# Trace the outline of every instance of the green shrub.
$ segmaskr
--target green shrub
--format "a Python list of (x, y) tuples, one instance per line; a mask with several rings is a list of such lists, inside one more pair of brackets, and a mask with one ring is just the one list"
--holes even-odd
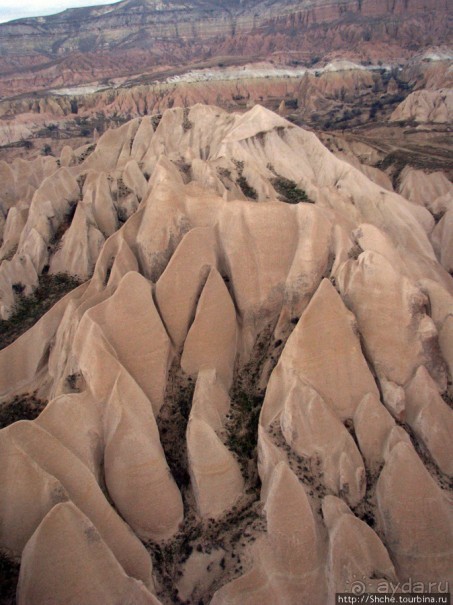
[(249, 184), (246, 178), (243, 174), (244, 166), (244, 162), (242, 161), (234, 160), (234, 163), (237, 169), (238, 175), (236, 182), (246, 197), (254, 200), (258, 199), (258, 194), (256, 190)]
[(236, 181), (239, 186), (246, 197), (256, 200), (258, 197), (257, 191), (249, 184), (246, 178), (242, 175), (238, 177)]
[(297, 187), (297, 184), (291, 180), (281, 176), (278, 176), (271, 181), (275, 189), (279, 195), (280, 200), (292, 204), (296, 204), (300, 202), (309, 202), (314, 203), (308, 197), (305, 191)]

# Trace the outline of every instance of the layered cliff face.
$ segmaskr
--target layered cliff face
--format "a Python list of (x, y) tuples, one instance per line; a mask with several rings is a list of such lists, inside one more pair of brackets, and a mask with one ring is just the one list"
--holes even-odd
[(335, 592), (388, 590), (402, 582), (452, 582), (453, 516), (448, 488), (452, 474), (453, 262), (451, 255), (452, 185), (444, 176), (407, 169), (401, 173), (397, 193), (385, 173), (343, 161), (328, 151), (315, 136), (258, 105), (241, 116), (216, 107), (197, 105), (135, 120), (104, 134), (94, 146), (73, 150), (67, 146), (59, 157), (1, 165), (4, 226), (0, 280), (2, 328), (14, 319), (14, 304), (33, 292), (43, 275), (73, 274), (82, 282), (0, 355), (0, 398), (10, 411), (33, 396), (48, 405), (35, 419), (8, 423), (0, 432), (0, 549), (7, 561), (21, 560), (17, 599), (19, 605), (71, 605), (107, 603), (250, 605), (322, 605), (333, 603)]
[(287, 62), (296, 61), (306, 64), (319, 58), (321, 48), (323, 55), (340, 51), (359, 59), (385, 60), (403, 57), (433, 43), (449, 43), (448, 1), (388, 0), (312, 0), (302, 4), (288, 0), (232, 2), (164, 2), (125, 0), (114, 5), (70, 10), (55, 16), (20, 20), (0, 26), (0, 94), (5, 95), (55, 86), (62, 86), (155, 70), (159, 67), (187, 64), (197, 61), (230, 56), (252, 58), (276, 58)]

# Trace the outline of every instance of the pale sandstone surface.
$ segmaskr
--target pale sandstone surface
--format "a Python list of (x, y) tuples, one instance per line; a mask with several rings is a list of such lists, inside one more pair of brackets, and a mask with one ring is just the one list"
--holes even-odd
[(23, 451), (12, 443), (7, 434), (3, 431), (1, 435), (2, 468), (1, 475), (2, 482), (1, 495), (1, 513), (2, 517), (1, 536), (2, 549), (10, 555), (19, 557), (25, 545), (41, 521), (54, 504), (68, 498), (60, 482), (54, 477), (48, 474)]
[(140, 120), (136, 119), (123, 125), (116, 131), (110, 130), (103, 134), (97, 143), (95, 151), (84, 161), (84, 168), (100, 171), (106, 171), (114, 169), (118, 167), (124, 167), (130, 156), (131, 151), (130, 140), (133, 139), (138, 129)]
[(399, 193), (407, 199), (418, 204), (437, 209), (437, 201), (440, 197), (445, 199), (445, 206), (444, 211), (452, 205), (453, 185), (445, 176), (442, 172), (432, 173), (427, 173), (422, 170), (417, 170), (406, 166), (403, 170), (400, 176)]
[(92, 204), (93, 210), (93, 218), (99, 229), (106, 238), (114, 233), (118, 227), (117, 220), (117, 215), (111, 198), (111, 194), (108, 180), (106, 174), (102, 171), (96, 180), (94, 178), (86, 181), (83, 188), (84, 200), (86, 200), (88, 205)]
[[(148, 397), (156, 414), (162, 404), (170, 355), (170, 341), (153, 302), (152, 285), (137, 272), (129, 272), (122, 279), (113, 296), (88, 311), (87, 318), (102, 331), (103, 338), (113, 350), (115, 359), (121, 364), (136, 381)], [(142, 352), (140, 356), (135, 355), (137, 346)], [(83, 341), (83, 334), (79, 334), (79, 340)]]
[(218, 271), (214, 267), (209, 274), (199, 299), (195, 316), (186, 338), (181, 359), (181, 367), (188, 375), (197, 375), (199, 371), (203, 369), (214, 368), (227, 386), (231, 384), (234, 362), (236, 354), (236, 346), (237, 334), (235, 309), (228, 291)]
[[(358, 504), (365, 494), (366, 485), (364, 464), (359, 452), (352, 438), (335, 413), (326, 404), (320, 395), (312, 388), (298, 380), (284, 386), (287, 393), (280, 419), (282, 432), (288, 444), (300, 455), (307, 456), (315, 465), (319, 464), (322, 480), (326, 487), (336, 494), (341, 494), (350, 505), (354, 506)], [(273, 389), (269, 391), (272, 400)]]
[(118, 250), (110, 270), (110, 275), (107, 275), (107, 283), (109, 287), (117, 287), (123, 277), (130, 271), (137, 272), (138, 270), (138, 263), (136, 258), (125, 239), (121, 239), (119, 243)]
[(1, 207), (4, 212), (19, 200), (23, 200), (30, 203), (34, 192), (41, 184), (44, 178), (56, 172), (58, 167), (55, 158), (51, 157), (40, 157), (30, 162), (20, 159), (15, 160), (11, 165), (3, 161), (0, 164), (0, 172), (2, 179), (3, 186)]
[(450, 208), (442, 217), (439, 222), (433, 230), (431, 238), (434, 249), (442, 266), (449, 272), (453, 272), (453, 221), (453, 208)]
[(216, 434), (213, 428), (206, 422), (195, 417), (189, 420), (187, 432), (188, 462), (193, 488), (198, 510), (203, 517), (215, 517), (232, 507), (242, 494), (243, 490), (243, 481), (239, 467), (234, 457)]
[(313, 513), (309, 499), (304, 488), (284, 461), (275, 466), (265, 504), (265, 512), (268, 526), (267, 537), (261, 542), (256, 544), (255, 553), (255, 565), (248, 573), (226, 585), (215, 594), (211, 602), (214, 605), (259, 604), (286, 603), (290, 605), (320, 605), (325, 602), (327, 590), (322, 562), (325, 549), (316, 518)]
[(437, 331), (431, 318), (423, 312), (425, 298), (419, 289), (406, 278), (402, 277), (387, 259), (377, 253), (367, 250), (361, 254), (357, 260), (350, 260), (343, 265), (338, 277), (341, 293), (355, 314), (364, 342), (366, 352), (372, 363), (379, 378), (401, 386), (405, 384), (419, 365), (425, 365), (441, 388), (445, 389), (445, 372), (443, 362), (433, 346), (437, 338)]
[[(451, 512), (446, 475), (451, 474), (451, 389), (453, 362), (453, 285), (448, 271), (449, 189), (443, 178), (405, 172), (399, 196), (377, 172), (374, 184), (363, 171), (332, 155), (315, 136), (258, 106), (239, 117), (212, 106), (167, 110), (158, 124), (146, 116), (102, 135), (95, 150), (64, 150), (60, 169), (50, 161), (1, 167), (7, 186), (4, 254), (18, 250), (0, 265), (1, 314), (8, 318), (16, 297), (12, 284), (22, 283), (29, 295), (44, 271), (70, 271), (86, 281), (60, 301), (29, 330), (0, 353), (0, 404), (34, 391), (50, 403), (36, 420), (16, 422), (0, 431), (0, 550), (23, 559), (18, 602), (75, 602), (81, 593), (87, 602), (157, 603), (143, 584), (169, 605), (177, 589), (186, 599), (221, 605), (323, 605), (360, 574), (374, 589), (379, 581), (451, 581)], [(278, 200), (275, 179), (283, 177), (305, 191), (310, 201), (290, 205)], [(14, 195), (18, 174), (24, 174), (20, 199)], [(246, 199), (252, 187), (259, 199)]]
[(161, 156), (150, 179), (148, 193), (144, 206), (136, 238), (136, 244), (140, 266), (146, 277), (156, 281), (163, 272), (182, 237), (193, 227), (208, 227), (214, 225), (218, 208), (223, 202), (209, 191), (205, 190), (193, 183), (184, 187), (184, 181), (176, 166), (165, 156)]
[(425, 368), (421, 366), (406, 388), (406, 416), (407, 422), (427, 448), (433, 458), (441, 470), (448, 475), (453, 475), (453, 447), (451, 437), (453, 429), (453, 411), (442, 399), (436, 385)]
[(25, 605), (32, 603), (46, 605), (66, 603), (76, 605), (80, 605), (81, 599), (85, 605), (103, 603), (107, 605), (115, 605), (119, 603), (134, 605), (158, 605), (159, 601), (148, 591), (142, 583), (126, 575), (118, 561), (95, 527), (89, 520), (74, 504), (66, 503), (56, 505), (45, 517), (29, 541), (24, 551), (18, 590), (18, 603)]
[(216, 432), (221, 433), (224, 426), (225, 417), (230, 408), (230, 401), (228, 391), (223, 382), (219, 377), (215, 369), (199, 370), (193, 397), (191, 411), (191, 418), (197, 417), (207, 422)]
[(440, 267), (438, 262), (425, 256), (419, 256), (415, 257), (405, 254), (403, 250), (398, 247), (385, 232), (369, 224), (361, 224), (356, 230), (352, 232), (352, 237), (357, 246), (357, 251), (361, 250), (365, 251), (370, 250), (378, 253), (387, 259), (398, 272), (415, 282), (425, 279), (429, 276), (451, 291), (451, 279), (447, 272)]
[[(147, 280), (137, 274), (129, 272), (120, 283), (115, 296), (87, 311), (76, 335), (77, 342), (83, 343), (78, 358), (81, 369), (87, 382), (93, 390), (94, 402), (103, 397), (102, 419), (98, 418), (91, 430), (95, 433), (101, 431), (105, 480), (111, 496), (119, 510), (141, 537), (160, 539), (168, 537), (175, 532), (182, 518), (182, 505), (179, 493), (173, 481), (161, 448), (154, 417), (152, 401), (157, 412), (161, 403), (168, 360), (168, 338), (163, 328), (159, 338), (159, 320), (153, 306), (150, 288)], [(150, 313), (150, 322), (156, 321), (156, 331), (152, 330), (155, 346), (141, 360), (141, 376), (145, 380), (144, 387), (149, 386), (152, 402), (134, 379), (138, 372), (137, 359), (128, 358), (126, 349), (119, 344), (130, 337), (136, 338), (136, 343), (147, 334), (139, 330), (134, 337), (134, 330), (130, 322), (143, 316), (140, 309), (129, 309), (128, 303), (139, 304)], [(112, 334), (117, 321), (126, 330), (123, 334), (117, 329), (111, 345), (106, 346), (106, 335)], [(146, 382), (148, 371), (154, 364), (153, 383)], [(115, 354), (114, 345), (123, 351), (122, 355)], [(98, 358), (97, 365), (93, 367), (93, 355)], [(161, 387), (156, 377), (162, 373)], [(153, 501), (153, 507), (148, 506), (149, 501)], [(134, 290), (138, 296), (130, 296)], [(124, 399), (131, 402), (126, 406)]]
[(178, 350), (182, 347), (195, 314), (197, 302), (211, 267), (216, 266), (217, 261), (215, 233), (213, 229), (198, 227), (189, 231), (184, 237), (156, 284), (156, 300), (164, 323), (173, 343)]
[[(329, 532), (329, 552), (328, 556), (330, 577), (330, 602), (335, 603), (335, 593), (342, 592), (349, 592), (357, 579), (366, 585), (367, 592), (382, 590), (385, 581), (396, 582), (396, 573), (388, 552), (376, 533), (365, 523), (356, 517), (343, 501), (333, 496), (327, 496), (324, 500), (322, 506), (323, 516)], [(392, 586), (387, 582), (388, 590)]]
[[(320, 205), (333, 211), (335, 219), (348, 229), (353, 223), (369, 222), (385, 232), (397, 247), (409, 245), (425, 259), (435, 258), (425, 233), (431, 231), (434, 222), (428, 211), (369, 181), (360, 171), (335, 157), (325, 149), (313, 133), (305, 132), (258, 105), (242, 116), (233, 116), (221, 109), (199, 105), (186, 110), (176, 108), (165, 112), (155, 132), (148, 118), (137, 119), (114, 130), (107, 131), (99, 140), (94, 151), (87, 149), (81, 153), (82, 162), (70, 167), (63, 166), (36, 188), (14, 259), (27, 257), (38, 274), (49, 263), (52, 272), (69, 271), (84, 278), (91, 274), (105, 238), (136, 210), (141, 199), (145, 206), (137, 240), (141, 268), (146, 276), (156, 281), (164, 269), (181, 237), (192, 227), (214, 225), (220, 207), (206, 191), (244, 197), (236, 182), (241, 173), (257, 191), (260, 199), (273, 200), (277, 195), (271, 181), (276, 174), (292, 180)], [(6, 275), (0, 281), (4, 317), (10, 313), (13, 300), (10, 293), (11, 282)], [(190, 168), (193, 161), (192, 179), (199, 182), (202, 189), (192, 185), (182, 189), (183, 180), (177, 168), (182, 163)], [(51, 238), (61, 237), (61, 230), (76, 203), (75, 218), (54, 251)], [(15, 277), (30, 289), (36, 282), (36, 277), (29, 276), (15, 264)], [(68, 190), (55, 201), (52, 193), (56, 187)], [(174, 219), (169, 221), (169, 195), (173, 198)], [(148, 184), (143, 173), (152, 175)], [(305, 240), (313, 245), (316, 238)]]
[(377, 388), (372, 375), (362, 354), (358, 331), (354, 316), (344, 305), (339, 295), (328, 279), (324, 279), (315, 293), (292, 334), (281, 358), (282, 362), (292, 368), (299, 377), (314, 387), (342, 420), (352, 417), (358, 404), (364, 395), (371, 393), (377, 394)]
[(68, 294), (60, 301), (29, 330), (20, 337), (5, 350), (0, 351), (0, 397), (4, 398), (8, 396), (12, 387), (16, 389), (26, 385), (33, 389), (35, 379), (40, 373), (42, 362), (49, 350), (49, 346), (57, 331), (66, 309), (71, 304), (71, 300), (79, 298), (87, 288), (85, 284)]
[(412, 93), (396, 108), (391, 117), (391, 120), (395, 121), (412, 120), (418, 123), (450, 123), (453, 119), (453, 95), (451, 90), (447, 89), (440, 89), (436, 90), (420, 90)]
[(63, 168), (47, 176), (33, 194), (29, 208), (26, 222), (21, 232), (17, 246), (17, 251), (10, 261), (2, 262), (0, 266), (0, 304), (2, 316), (8, 307), (14, 304), (14, 296), (11, 298), (11, 290), (14, 283), (20, 283), (28, 294), (37, 286), (37, 277), (42, 271), (49, 259), (48, 244), (57, 227), (63, 220), (65, 215), (77, 198), (79, 190), (76, 180), (70, 173), (67, 168)]
[(222, 372), (218, 373), (215, 367), (216, 358), (212, 357), (212, 369), (206, 368), (199, 371), (192, 402), (192, 406), (186, 433), (188, 453), (188, 466), (198, 510), (202, 517), (218, 517), (233, 506), (242, 495), (244, 488), (244, 482), (237, 459), (233, 456), (224, 443), (225, 433), (224, 427), (226, 416), (230, 408), (230, 402), (227, 389), (222, 378)]
[(101, 465), (103, 453), (103, 438), (100, 420), (100, 410), (91, 397), (86, 394), (68, 393), (55, 398), (46, 407), (35, 422), (63, 444), (85, 464), (99, 482), (101, 474)]
[(335, 153), (336, 157), (350, 164), (362, 172), (372, 181), (381, 187), (390, 191), (394, 191), (391, 179), (387, 174), (378, 168), (361, 163), (357, 156), (347, 150), (339, 151)]
[(379, 470), (384, 460), (385, 445), (388, 437), (391, 431), (395, 425), (395, 421), (376, 395), (372, 394), (367, 394), (362, 400), (355, 411), (354, 418), (354, 426), (360, 450), (370, 471), (374, 473)]
[(224, 563), (224, 557), (225, 551), (220, 548), (208, 553), (201, 553), (196, 551), (190, 555), (185, 567), (183, 577), (177, 583), (178, 595), (180, 599), (185, 600), (189, 599), (194, 592), (198, 590), (203, 590), (203, 587), (207, 587), (212, 583), (212, 579), (216, 573), (219, 566), (221, 568)]
[[(445, 321), (439, 333), (439, 345), (445, 360), (448, 366), (450, 375), (451, 377), (453, 373), (453, 316), (451, 313)], [(449, 387), (449, 393), (451, 397), (453, 390), (451, 383)]]
[(422, 289), (427, 295), (429, 299), (431, 316), (438, 330), (440, 331), (445, 321), (453, 312), (453, 301), (449, 291), (434, 281), (428, 279), (426, 280), (420, 280), (419, 284)]
[[(76, 202), (79, 194), (79, 187), (77, 181), (69, 169), (62, 167), (62, 168), (44, 179), (42, 183), (35, 192), (31, 200), (28, 218), (27, 222), (21, 236), (19, 246), (22, 252), (32, 251), (29, 247), (29, 239), (31, 233), (36, 232), (44, 241), (48, 241), (57, 225), (68, 211), (71, 204)], [(33, 257), (37, 270), (39, 265), (44, 263), (44, 258), (37, 257)]]
[[(139, 202), (143, 199), (146, 194), (147, 188), (147, 181), (140, 168), (138, 163), (139, 159), (139, 156), (131, 160), (126, 164), (123, 174), (123, 178), (125, 186), (135, 193)], [(134, 139), (134, 143), (139, 138), (138, 131)], [(134, 147), (130, 152), (134, 154)]]
[[(263, 330), (274, 315), (280, 314), (275, 334), (276, 338), (286, 338), (288, 331), (288, 322), (302, 313), (328, 265), (332, 234), (332, 219), (330, 214), (306, 204), (287, 208), (275, 203), (268, 203), (263, 209), (241, 203), (230, 203), (220, 222), (219, 229), (222, 235), (223, 254), (228, 261), (231, 283), (242, 321), (243, 341), (242, 345), (247, 353), (258, 334)], [(243, 255), (244, 246), (250, 247), (251, 254)], [(277, 236), (281, 229), (285, 234), (284, 238)], [(260, 271), (257, 267), (263, 267), (264, 273)]]
[(51, 273), (59, 273), (67, 271), (78, 276), (82, 279), (88, 279), (93, 270), (95, 262), (106, 239), (97, 227), (91, 207), (87, 207), (85, 203), (81, 203), (77, 205), (73, 220), (69, 229), (65, 234), (62, 241), (62, 247), (56, 251), (50, 263), (50, 267)]
[(112, 390), (104, 415), (104, 469), (106, 485), (115, 504), (126, 520), (140, 538), (159, 540), (169, 538), (176, 532), (183, 517), (183, 505), (179, 491), (171, 475), (160, 442), (158, 431), (149, 401), (129, 376), (124, 374), (119, 376)]
[(403, 580), (416, 577), (422, 582), (430, 581), (430, 576), (442, 577), (445, 581), (451, 581), (453, 553), (451, 549), (453, 525), (453, 518), (451, 505), (444, 492), (440, 489), (423, 464), (410, 444), (399, 442), (387, 454), (384, 467), (377, 483), (377, 512), (384, 531), (384, 540), (395, 564), (398, 576)]
[(26, 222), (28, 215), (29, 206), (24, 204), (19, 204), (10, 208), (3, 226), (3, 241), (0, 253), (3, 259), (8, 258), (13, 253), (16, 246), (18, 246), (19, 239)]
[[(33, 422), (22, 421), (12, 425), (0, 433), (5, 454), (3, 458), (8, 462), (2, 470), (4, 477), (2, 481), (2, 508), (6, 508), (9, 519), (3, 526), (6, 533), (2, 538), (2, 547), (18, 556), (38, 524), (49, 510), (58, 502), (71, 500), (93, 523), (127, 573), (152, 586), (152, 566), (145, 549), (128, 527), (109, 504), (94, 477), (83, 463), (53, 436)], [(17, 471), (17, 463), (25, 466), (24, 476), (30, 475), (30, 466), (34, 471), (34, 481), (26, 487), (18, 478), (23, 474)], [(36, 492), (36, 498), (30, 500), (26, 493), (30, 488)]]
[[(439, 334), (439, 345), (440, 349), (449, 369), (450, 378), (453, 374), (453, 342), (452, 338), (453, 330), (453, 323), (452, 319), (453, 313), (453, 301), (452, 297), (448, 291), (437, 283), (430, 279), (420, 281), (420, 286), (426, 293), (430, 302), (431, 315)], [(449, 396), (453, 393), (451, 382), (448, 387)]]
[(75, 154), (73, 148), (68, 145), (67, 145), (62, 148), (60, 155), (60, 165), (63, 166), (69, 166), (73, 164), (75, 160)]

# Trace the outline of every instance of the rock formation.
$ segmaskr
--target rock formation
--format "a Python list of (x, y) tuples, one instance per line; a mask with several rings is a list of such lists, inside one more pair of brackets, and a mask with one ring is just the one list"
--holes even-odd
[(83, 281), (10, 345), (0, 351), (0, 406), (5, 408), (32, 393), (49, 403), (37, 418), (10, 423), (0, 430), (0, 554), (8, 560), (21, 560), (17, 603), (156, 603), (209, 602), (215, 605), (322, 605), (333, 602), (335, 592), (349, 591), (356, 577), (364, 578), (367, 590), (380, 590), (398, 581), (451, 582), (453, 520), (448, 487), (452, 472), (453, 284), (450, 273), (450, 184), (443, 175), (404, 170), (396, 190), (376, 172), (374, 182), (359, 168), (329, 152), (314, 134), (257, 105), (244, 114), (231, 114), (217, 107), (196, 105), (134, 120), (104, 133), (92, 148), (64, 149), (60, 158), (0, 165), (5, 185), (0, 194), (4, 239), (0, 269), (0, 307), (3, 327), (15, 321), (17, 309), (45, 277), (67, 272)]
[(437, 90), (426, 90), (416, 91), (412, 93), (396, 108), (391, 117), (391, 121), (413, 121), (417, 123), (451, 123), (453, 120), (453, 94), (451, 90), (447, 89), (441, 89)]
[(264, 4), (255, 0), (211, 3), (201, 0), (161, 3), (148, 0), (124, 0), (113, 5), (68, 10), (53, 16), (18, 20), (0, 25), (0, 92), (9, 94), (58, 86), (68, 86), (110, 78), (126, 77), (149, 70), (157, 75), (171, 66), (205, 61), (219, 63), (230, 62), (232, 57), (266, 59), (274, 58), (307, 63), (319, 59), (319, 49), (334, 55), (339, 52), (359, 59), (397, 59), (408, 55), (412, 47), (425, 48), (435, 38), (438, 44), (448, 42), (448, 1), (408, 2), (401, 0), (390, 3), (383, 0), (308, 0), (303, 5), (294, 0), (273, 0)]
[[(127, 576), (121, 566), (96, 529), (75, 505), (69, 503), (61, 503), (53, 507), (43, 520), (24, 550), (18, 592), (18, 604), (37, 603), (51, 603), (56, 605), (60, 603), (79, 604), (81, 597), (86, 604), (127, 602), (139, 605), (158, 605), (158, 600), (148, 591), (142, 583)], [(78, 569), (73, 581), (68, 582), (68, 578), (73, 574), (74, 566)], [(83, 583), (83, 594), (79, 591)], [(71, 543), (71, 549), (66, 547)]]

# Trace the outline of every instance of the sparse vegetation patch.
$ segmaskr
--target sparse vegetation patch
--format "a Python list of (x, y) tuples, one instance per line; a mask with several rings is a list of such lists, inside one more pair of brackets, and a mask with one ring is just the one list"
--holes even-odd
[(82, 164), (83, 162), (87, 157), (93, 153), (96, 148), (96, 144), (90, 144), (86, 149), (78, 158), (78, 164)]
[[(36, 393), (17, 396), (10, 401), (0, 404), (0, 429), (4, 428), (15, 422), (22, 420), (33, 420), (40, 414), (47, 405), (47, 401), (44, 401), (36, 397)], [(0, 568), (2, 563), (0, 558)]]
[(47, 275), (40, 276), (39, 281), (39, 285), (31, 295), (27, 296), (23, 294), (23, 288), (22, 284), (14, 284), (14, 289), (17, 295), (17, 301), (11, 317), (7, 320), (0, 320), (0, 350), (10, 344), (31, 327), (59, 300), (70, 291), (79, 286), (81, 282), (77, 277), (66, 274)]
[(151, 121), (154, 131), (156, 130), (159, 125), (162, 118), (162, 114), (156, 114), (151, 116)]
[(238, 175), (236, 182), (246, 197), (255, 200), (258, 198), (258, 194), (256, 190), (249, 184), (246, 178), (243, 174), (244, 166), (244, 161), (234, 161), (235, 165), (237, 169)]
[(231, 172), (229, 169), (222, 167), (218, 167), (217, 170), (218, 175), (222, 178), (227, 179), (231, 179)]
[(184, 108), (183, 113), (183, 120), (182, 125), (184, 132), (186, 132), (191, 129), (192, 129), (193, 125), (193, 124), (189, 119), (189, 108)]
[(314, 203), (307, 195), (305, 191), (299, 188), (295, 182), (282, 176), (278, 176), (272, 179), (272, 184), (279, 195), (279, 199), (287, 203), (294, 204), (301, 202), (307, 202)]
[(53, 253), (60, 248), (62, 238), (71, 225), (74, 215), (76, 211), (78, 200), (74, 200), (69, 203), (69, 208), (64, 217), (62, 221), (56, 230), (49, 242), (50, 249), (49, 252)]
[(234, 405), (234, 410), (231, 416), (232, 421), (229, 427), (229, 433), (227, 443), (229, 449), (235, 453), (239, 459), (252, 459), (255, 454), (255, 449), (257, 444), (258, 422), (260, 413), (264, 398), (261, 394), (257, 395), (251, 395), (239, 388), (233, 390), (232, 397)]
[(194, 382), (175, 364), (171, 367), (167, 384), (167, 391), (165, 397), (165, 402), (160, 411), (157, 421), (161, 441), (169, 467), (178, 486), (183, 491), (190, 483), (187, 458), (186, 439), (185, 435), (191, 407), (194, 388)]

